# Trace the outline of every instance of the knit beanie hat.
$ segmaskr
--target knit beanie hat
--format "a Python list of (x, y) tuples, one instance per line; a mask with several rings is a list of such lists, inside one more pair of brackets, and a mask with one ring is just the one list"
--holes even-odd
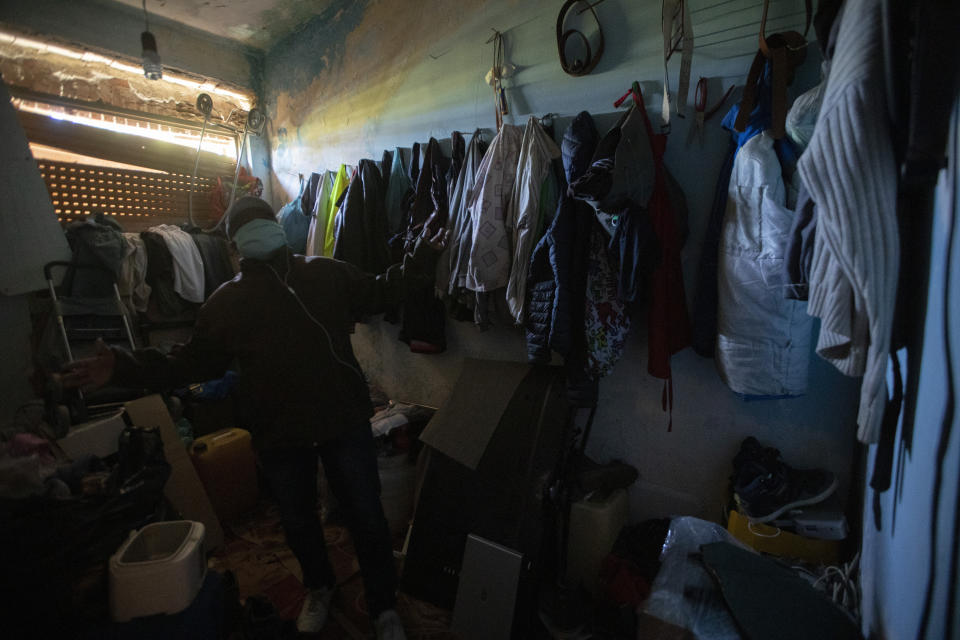
[(276, 217), (271, 206), (263, 199), (253, 196), (245, 196), (236, 200), (224, 214), (225, 218), (226, 232), (228, 239), (232, 240), (238, 230), (248, 222), (255, 219), (264, 219), (276, 221)]

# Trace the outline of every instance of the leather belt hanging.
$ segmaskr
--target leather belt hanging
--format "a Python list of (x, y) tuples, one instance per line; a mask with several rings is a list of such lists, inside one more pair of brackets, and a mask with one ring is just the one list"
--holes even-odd
[(695, 94), (695, 126), (689, 129), (687, 144), (689, 145), (693, 138), (697, 137), (702, 148), (704, 141), (704, 132), (705, 122), (711, 118), (724, 104), (733, 91), (735, 86), (731, 85), (720, 100), (713, 105), (709, 107), (707, 102), (708, 82), (707, 78), (701, 77), (696, 85)]
[(766, 37), (765, 28), (770, 0), (764, 0), (759, 36), (759, 49), (752, 64), (747, 79), (734, 128), (738, 131), (743, 131), (749, 122), (750, 115), (756, 105), (758, 84), (767, 60), (772, 64), (771, 77), (772, 90), (770, 135), (775, 139), (781, 139), (786, 135), (785, 124), (787, 109), (787, 86), (792, 82), (794, 70), (804, 62), (806, 54), (806, 36), (812, 20), (812, 7), (811, 0), (805, 0), (806, 10), (806, 26), (803, 34), (793, 31), (779, 33)]
[(676, 101), (676, 112), (679, 117), (683, 117), (688, 96), (691, 70), (691, 62), (694, 40), (690, 13), (684, 0), (662, 0), (662, 12), (661, 17), (664, 52), (664, 85), (662, 109), (663, 128), (669, 131), (670, 121), (670, 96), (668, 63), (674, 53), (679, 50), (681, 54), (681, 62)]
[[(601, 26), (594, 7), (601, 2), (594, 2), (577, 12), (578, 15), (589, 10), (597, 24), (598, 42), (595, 52), (591, 47), (589, 39), (581, 32), (575, 29), (564, 30), (564, 22), (573, 5), (584, 2), (584, 0), (567, 0), (561, 8), (558, 16), (556, 28), (558, 52), (562, 68), (567, 74), (575, 76), (581, 76), (589, 74), (597, 65), (604, 50), (604, 40)], [(580, 38), (586, 50), (585, 59), (576, 59), (568, 62), (566, 55), (566, 43), (572, 37)]]
[(493, 42), (494, 49), (493, 66), (489, 75), (491, 85), (494, 91), (495, 111), (497, 131), (501, 130), (503, 123), (503, 116), (509, 113), (506, 99), (506, 95), (502, 85), (502, 79), (506, 70), (504, 58), (503, 34), (498, 31), (494, 30), (494, 34), (486, 43)]

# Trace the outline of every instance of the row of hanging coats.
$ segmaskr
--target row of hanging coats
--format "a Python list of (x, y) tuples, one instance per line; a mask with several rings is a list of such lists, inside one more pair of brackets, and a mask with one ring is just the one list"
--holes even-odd
[[(897, 25), (892, 6), (877, 0), (822, 0), (814, 16), (808, 2), (807, 23), (814, 26), (824, 60), (823, 82), (787, 105), (787, 87), (806, 54), (806, 31), (765, 35), (766, 4), (760, 30), (760, 49), (751, 67), (741, 101), (722, 122), (732, 135), (706, 227), (692, 317), (688, 313), (679, 255), (688, 234), (684, 196), (663, 163), (667, 134), (653, 130), (636, 82), (624, 98), (633, 102), (614, 127), (600, 136), (588, 112), (574, 117), (559, 146), (533, 117), (523, 128), (504, 123), (487, 146), (478, 130), (468, 141), (454, 131), (451, 158), (445, 157), (437, 140), (415, 145), (409, 167), (398, 149), (378, 164), (370, 160), (305, 180), (299, 196), (279, 213), (294, 251), (343, 259), (375, 272), (400, 259), (421, 234), (449, 230), (449, 244), (437, 263), (435, 285), (411, 293), (392, 317), (403, 319), (400, 335), (414, 351), (435, 352), (445, 349), (444, 320), (447, 315), (486, 327), (502, 318), (525, 329), (529, 361), (550, 362), (555, 353), (563, 357), (573, 406), (595, 406), (598, 380), (609, 373), (622, 354), (635, 306), (646, 310), (649, 374), (664, 380), (662, 407), (670, 411), (673, 400), (671, 356), (690, 343), (700, 355), (715, 357), (719, 375), (733, 391), (745, 397), (791, 397), (805, 394), (815, 317), (821, 321), (815, 352), (848, 376), (863, 376), (858, 421), (860, 441), (878, 441), (886, 408), (886, 361), (890, 351), (900, 262), (897, 163), (936, 175), (951, 103), (922, 78), (898, 78), (903, 66), (885, 50), (883, 25)], [(910, 114), (910, 132), (892, 143), (889, 114), (898, 111)], [(934, 60), (941, 43), (918, 26), (914, 35), (925, 45), (917, 54)], [(911, 34), (898, 40), (905, 53)], [(929, 92), (928, 104), (913, 104)], [(900, 308), (901, 324), (911, 313)], [(912, 297), (902, 290), (900, 305)]]
[[(809, 194), (797, 194), (793, 178), (802, 149), (810, 139), (825, 90), (821, 85), (800, 97), (788, 113), (784, 93), (792, 67), (803, 61), (780, 33), (766, 39), (774, 49), (781, 45), (787, 57), (759, 53), (748, 77), (743, 102), (728, 113), (722, 125), (732, 132), (732, 140), (719, 182), (703, 248), (693, 326), (688, 312), (680, 257), (688, 231), (685, 197), (663, 162), (667, 135), (652, 128), (637, 82), (629, 90), (630, 107), (610, 130), (600, 136), (588, 112), (575, 116), (559, 146), (533, 116), (523, 128), (504, 123), (487, 146), (478, 130), (467, 143), (457, 131), (451, 135), (451, 157), (445, 157), (437, 140), (413, 145), (409, 167), (398, 148), (377, 163), (371, 160), (303, 180), (299, 195), (279, 213), (293, 251), (345, 260), (376, 274), (409, 252), (420, 235), (449, 230), (449, 243), (438, 259), (435, 285), (408, 292), (402, 307), (387, 316), (402, 322), (400, 337), (416, 352), (438, 352), (445, 349), (444, 318), (471, 319), (482, 329), (503, 321), (525, 328), (529, 362), (547, 363), (557, 352), (564, 360), (572, 405), (595, 406), (598, 383), (621, 358), (637, 307), (646, 313), (649, 374), (664, 380), (662, 406), (671, 413), (673, 402), (671, 356), (692, 343), (700, 354), (715, 356), (719, 375), (732, 390), (746, 397), (788, 397), (805, 394), (813, 321), (804, 298), (818, 286), (806, 280), (818, 267), (813, 252), (816, 222)], [(821, 331), (819, 352), (829, 356), (830, 350)]]
[(646, 112), (638, 84), (634, 83), (630, 93), (634, 104), (601, 139), (588, 112), (581, 112), (572, 122), (562, 141), (562, 156), (567, 186), (550, 227), (534, 249), (528, 284), (530, 302), (527, 323), (528, 358), (532, 362), (549, 362), (553, 350), (564, 357), (568, 383), (568, 396), (573, 406), (596, 406), (598, 382), (622, 356), (630, 326), (630, 304), (646, 307), (648, 335), (648, 373), (664, 380), (663, 409), (672, 412), (673, 396), (670, 356), (689, 344), (690, 331), (679, 255), (687, 234), (687, 212), (684, 196), (663, 162), (667, 134), (655, 133)]
[[(669, 356), (689, 343), (689, 328), (679, 256), (686, 234), (686, 208), (682, 193), (662, 163), (666, 135), (654, 133), (636, 85), (633, 105), (601, 140), (588, 113), (577, 115), (563, 139), (563, 151), (537, 118), (531, 117), (525, 127), (504, 124), (487, 145), (479, 129), (466, 141), (458, 131), (451, 134), (451, 157), (445, 157), (437, 140), (414, 144), (408, 167), (399, 149), (385, 153), (380, 163), (362, 159), (354, 170), (346, 166), (304, 179), (299, 194), (278, 213), (292, 251), (346, 260), (374, 274), (399, 261), (422, 234), (432, 235), (444, 228), (449, 232), (447, 247), (437, 260), (435, 284), (420, 291), (408, 291), (403, 307), (386, 316), (401, 323), (400, 337), (419, 353), (445, 350), (445, 318), (471, 319), (482, 329), (505, 322), (526, 328), (531, 362), (549, 362), (551, 350), (563, 356), (569, 370), (571, 398), (579, 407), (595, 404), (597, 382), (622, 355), (630, 325), (629, 307), (636, 302), (649, 310), (650, 373), (670, 382)], [(664, 390), (665, 409), (673, 400), (669, 383)]]

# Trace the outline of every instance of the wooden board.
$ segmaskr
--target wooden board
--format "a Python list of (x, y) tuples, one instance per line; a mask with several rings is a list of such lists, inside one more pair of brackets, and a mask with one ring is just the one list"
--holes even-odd
[(0, 226), (4, 230), (0, 236), (0, 294), (12, 296), (42, 289), (46, 286), (42, 268), (47, 262), (69, 259), (71, 254), (54, 212), (51, 200), (31, 153), (24, 132), (20, 126), (5, 86), (0, 80), (0, 142), (0, 163), (4, 167), (0, 174)]
[(171, 473), (165, 487), (165, 495), (172, 505), (186, 519), (202, 522), (206, 526), (205, 548), (208, 552), (221, 546), (225, 540), (222, 527), (185, 447), (173, 423), (166, 406), (160, 396), (156, 394), (125, 403), (125, 409), (135, 425), (142, 427), (154, 427), (159, 428), (164, 445), (164, 453), (168, 462), (171, 466)]

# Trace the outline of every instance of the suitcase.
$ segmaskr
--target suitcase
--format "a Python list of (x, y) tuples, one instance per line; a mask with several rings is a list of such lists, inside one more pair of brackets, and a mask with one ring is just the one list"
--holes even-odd
[(191, 458), (216, 513), (221, 521), (230, 521), (256, 504), (258, 497), (258, 487), (255, 457), (249, 431), (237, 428), (231, 428), (222, 430), (197, 438), (191, 448)]

